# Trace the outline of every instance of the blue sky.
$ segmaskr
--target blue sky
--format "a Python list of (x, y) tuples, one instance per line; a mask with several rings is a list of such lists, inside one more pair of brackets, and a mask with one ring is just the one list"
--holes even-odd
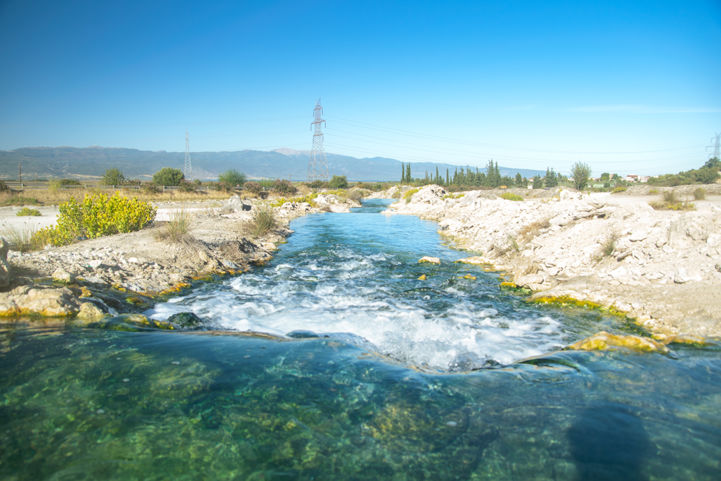
[(285, 1), (183, 2), (0, 1), (0, 150), (26, 146), (93, 145), (175, 151), (183, 151), (185, 130), (189, 129), (192, 151), (290, 148), (309, 151), (312, 140), (309, 126), (315, 101), (321, 96), (327, 122), (326, 151), (362, 157), (385, 156), (405, 161), (437, 161), (484, 166), (491, 157), (503, 166), (568, 171), (574, 161), (588, 162), (596, 173), (607, 172), (650, 174), (697, 168), (708, 158), (707, 144), (721, 128), (721, 1), (708, 1), (500, 2)]

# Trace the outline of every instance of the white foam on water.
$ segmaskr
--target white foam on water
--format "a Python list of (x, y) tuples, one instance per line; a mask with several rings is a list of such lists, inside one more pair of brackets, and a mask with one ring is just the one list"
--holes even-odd
[[(210, 322), (214, 328), (267, 333), (282, 336), (295, 331), (311, 331), (320, 335), (338, 335), (345, 340), (363, 339), (358, 344), (365, 348), (371, 347), (380, 353), (412, 366), (441, 371), (464, 370), (481, 367), (490, 361), (506, 364), (556, 349), (566, 344), (566, 335), (560, 321), (533, 311), (511, 318), (475, 298), (468, 282), (458, 280), (458, 271), (436, 272), (433, 279), (454, 279), (461, 284), (434, 286), (423, 282), (424, 292), (408, 293), (402, 289), (411, 289), (419, 284), (404, 271), (408, 266), (392, 255), (384, 253), (362, 255), (349, 248), (342, 246), (329, 248), (326, 253), (315, 256), (305, 252), (296, 253), (291, 262), (284, 262), (229, 280), (213, 292), (203, 289), (156, 306), (149, 314), (156, 319), (164, 319), (177, 312), (191, 311)], [(403, 287), (391, 287), (392, 282)]]

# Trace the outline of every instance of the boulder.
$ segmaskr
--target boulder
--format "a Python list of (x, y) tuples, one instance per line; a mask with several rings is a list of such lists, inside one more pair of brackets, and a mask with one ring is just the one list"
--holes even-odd
[(79, 311), (77, 315), (77, 319), (79, 324), (86, 324), (96, 322), (100, 320), (105, 316), (105, 312), (104, 312), (98, 307), (94, 304), (90, 302), (85, 302), (80, 305)]
[(32, 314), (50, 317), (56, 317), (71, 316), (78, 312), (80, 305), (70, 289), (66, 288), (55, 288), (20, 286), (5, 294), (0, 297), (0, 305), (4, 315)]
[(429, 263), (433, 264), (440, 265), (441, 263), (440, 259), (437, 257), (425, 256), (418, 260), (419, 263)]
[(10, 285), (11, 275), (11, 268), (9, 262), (8, 264), (7, 256), (9, 248), (9, 244), (5, 239), (0, 237), (0, 288), (5, 288)]
[(52, 272), (52, 277), (53, 281), (65, 283), (70, 283), (74, 282), (74, 276), (61, 267)]
[(205, 328), (203, 320), (195, 314), (191, 312), (180, 312), (182, 313), (177, 313), (170, 316), (167, 321), (183, 329), (196, 330), (204, 329)]

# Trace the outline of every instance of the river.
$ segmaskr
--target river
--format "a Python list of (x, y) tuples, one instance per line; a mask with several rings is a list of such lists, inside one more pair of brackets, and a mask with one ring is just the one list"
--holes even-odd
[[(718, 479), (721, 472), (721, 346), (713, 343), (703, 347), (671, 345), (671, 354), (561, 351), (564, 346), (600, 330), (627, 332), (638, 330), (623, 319), (588, 310), (537, 306), (499, 287), (498, 275), (454, 261), (467, 255), (443, 245), (433, 224), (413, 217), (381, 215), (385, 202), (375, 201), (349, 214), (320, 214), (293, 221), (294, 232), (269, 265), (226, 281), (202, 284), (186, 294), (155, 306), (147, 315), (163, 320), (174, 313), (192, 311), (202, 318), (211, 332), (122, 332), (100, 329), (32, 329), (0, 325), (0, 477), (11, 479), (501, 479), (649, 479)], [(417, 263), (425, 255), (440, 257), (441, 265)]]

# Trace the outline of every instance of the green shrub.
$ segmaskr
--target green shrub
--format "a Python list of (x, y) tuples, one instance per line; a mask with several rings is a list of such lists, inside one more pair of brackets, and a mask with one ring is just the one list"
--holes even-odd
[(16, 216), (40, 216), (42, 215), (39, 210), (31, 208), (26, 207), (22, 207), (16, 214)]
[(695, 189), (693, 193), (695, 201), (696, 200), (704, 200), (706, 197), (706, 190), (702, 188), (698, 187), (700, 188)]
[(420, 190), (417, 188), (414, 188), (410, 189), (404, 193), (402, 198), (407, 202), (405, 203), (410, 203), (411, 200), (414, 194), (418, 192)]
[(506, 200), (515, 201), (522, 201), (524, 200), (522, 196), (509, 192), (503, 192), (500, 197)]
[(43, 245), (51, 244), (56, 246), (69, 244), (78, 239), (95, 238), (106, 235), (136, 231), (146, 226), (152, 222), (157, 211), (151, 204), (122, 196), (117, 193), (111, 197), (101, 193), (92, 195), (86, 195), (82, 202), (78, 202), (73, 198), (59, 206), (59, 214), (56, 226), (41, 229), (36, 233), (35, 240)]
[(271, 207), (263, 207), (261, 208), (254, 209), (253, 215), (250, 221), (246, 224), (246, 229), (250, 235), (257, 238), (262, 237), (271, 231), (278, 225)]
[(617, 186), (613, 188), (611, 192), (613, 193), (617, 193), (624, 192), (628, 189), (624, 186)]
[(184, 175), (181, 170), (167, 167), (164, 167), (159, 171), (154, 174), (153, 179), (153, 183), (160, 186), (178, 186), (184, 179)]
[(334, 175), (328, 184), (328, 187), (332, 189), (344, 189), (348, 187), (348, 182), (346, 176), (340, 176)]

